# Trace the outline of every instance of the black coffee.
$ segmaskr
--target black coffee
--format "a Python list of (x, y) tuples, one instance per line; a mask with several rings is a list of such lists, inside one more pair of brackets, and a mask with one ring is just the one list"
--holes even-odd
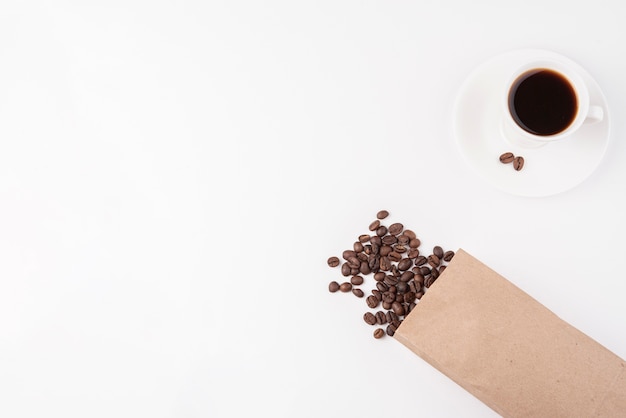
[(556, 134), (566, 129), (574, 120), (578, 105), (575, 91), (567, 79), (555, 71), (544, 69), (534, 69), (523, 74), (515, 81), (509, 93), (509, 109), (512, 116), (518, 125), (525, 130), (533, 134), (543, 136)]

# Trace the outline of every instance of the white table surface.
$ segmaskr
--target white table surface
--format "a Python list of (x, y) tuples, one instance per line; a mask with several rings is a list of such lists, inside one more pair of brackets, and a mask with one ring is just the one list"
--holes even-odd
[[(327, 283), (342, 276), (326, 266), (326, 258), (350, 247), (382, 208), (421, 236), (424, 247), (464, 248), (572, 324), (620, 356), (626, 358), (625, 249), (626, 110), (625, 6), (620, 0), (576, 1), (314, 1), (161, 1), (53, 2), (8, 0), (0, 6), (0, 417), (379, 417), (383, 416), (490, 417), (494, 412), (390, 337), (376, 342), (361, 317), (366, 303), (349, 295), (329, 295)], [(527, 47), (554, 50), (582, 64), (602, 87), (613, 117), (609, 151), (593, 175), (576, 188), (549, 198), (523, 198), (500, 192), (481, 180), (461, 158), (451, 133), (451, 107), (460, 84), (474, 67), (502, 52)]]

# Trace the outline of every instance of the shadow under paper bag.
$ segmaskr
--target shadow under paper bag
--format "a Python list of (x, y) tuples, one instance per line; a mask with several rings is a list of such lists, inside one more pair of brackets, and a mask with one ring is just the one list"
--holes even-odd
[(558, 317), (544, 306), (500, 275), (466, 252), (460, 249), (428, 293), (405, 319), (394, 335), (396, 339), (504, 417), (609, 417), (626, 416), (626, 362), (586, 335)]

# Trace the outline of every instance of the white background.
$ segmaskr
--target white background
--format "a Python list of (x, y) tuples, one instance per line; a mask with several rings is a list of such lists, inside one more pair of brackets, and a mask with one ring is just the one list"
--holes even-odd
[[(470, 417), (495, 416), (491, 410), (391, 338), (376, 341), (361, 318), (366, 303), (350, 295), (328, 293), (327, 282), (343, 278), (325, 260), (351, 246), (382, 208), (421, 236), (424, 247), (464, 248), (619, 356), (626, 357), (625, 213), (626, 145), (623, 113), (626, 108), (625, 10), (622, 1), (315, 1), (4, 1), (0, 5), (0, 417), (374, 417), (389, 416)], [(608, 153), (594, 175), (573, 190), (548, 198), (521, 198), (494, 190), (465, 165), (451, 135), (451, 107), (460, 84), (473, 68), (500, 52), (526, 47), (552, 49), (582, 64), (601, 86), (607, 98), (613, 121)]]

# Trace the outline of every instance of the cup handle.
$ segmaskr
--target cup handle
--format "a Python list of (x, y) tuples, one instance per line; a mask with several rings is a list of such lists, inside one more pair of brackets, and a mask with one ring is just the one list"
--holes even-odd
[(593, 105), (591, 106), (590, 106), (586, 117), (584, 121), (584, 123), (588, 124), (592, 124), (597, 123), (602, 121), (604, 117), (604, 111), (602, 107), (597, 105)]

